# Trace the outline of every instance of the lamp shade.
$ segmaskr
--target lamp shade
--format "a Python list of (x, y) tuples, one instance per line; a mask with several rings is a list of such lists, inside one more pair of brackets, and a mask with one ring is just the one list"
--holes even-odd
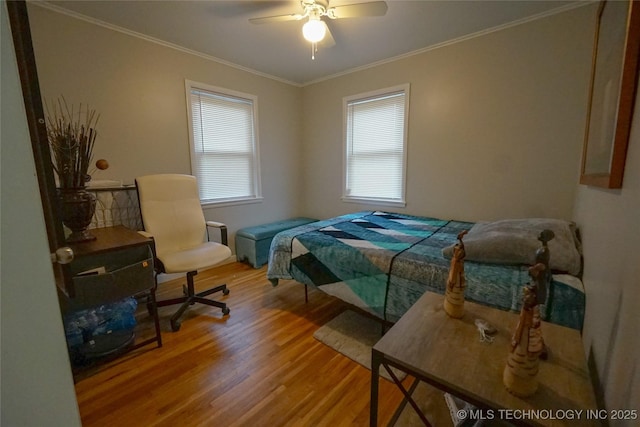
[(304, 24), (302, 29), (304, 38), (308, 41), (312, 43), (316, 43), (322, 40), (325, 36), (326, 32), (326, 28), (324, 24), (321, 20), (317, 19), (310, 18), (309, 21)]

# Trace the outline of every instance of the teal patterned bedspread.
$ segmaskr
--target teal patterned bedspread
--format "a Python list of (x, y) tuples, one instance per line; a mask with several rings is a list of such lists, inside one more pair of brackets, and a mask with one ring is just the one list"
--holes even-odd
[[(281, 232), (274, 237), (271, 245), (267, 277), (276, 285), (278, 279), (293, 279), (301, 283), (313, 286), (388, 321), (396, 322), (426, 290), (444, 294), (450, 261), (442, 256), (442, 249), (456, 242), (458, 233), (472, 227), (473, 223), (377, 211), (364, 211), (312, 223)], [(523, 287), (529, 280), (527, 266), (488, 264), (465, 261), (466, 284), (465, 299), (505, 310), (518, 312), (521, 306)], [(572, 276), (554, 275), (546, 302), (540, 307), (543, 320), (580, 330), (583, 324), (585, 297), (580, 280)]]

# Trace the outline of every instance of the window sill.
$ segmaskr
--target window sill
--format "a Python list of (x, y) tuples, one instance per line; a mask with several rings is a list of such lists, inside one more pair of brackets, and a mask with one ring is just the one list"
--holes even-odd
[(214, 208), (232, 206), (250, 204), (262, 203), (264, 197), (254, 197), (256, 198), (244, 199), (231, 200), (219, 201), (213, 201), (201, 202), (202, 209), (210, 208)]
[(346, 197), (344, 196), (340, 199), (344, 202), (351, 203), (365, 204), (383, 206), (406, 207), (406, 203), (404, 200), (400, 201), (395, 201), (380, 199), (366, 198), (362, 198)]

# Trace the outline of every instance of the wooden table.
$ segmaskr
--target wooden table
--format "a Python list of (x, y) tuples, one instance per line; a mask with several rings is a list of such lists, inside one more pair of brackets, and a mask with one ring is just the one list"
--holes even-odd
[(146, 237), (134, 230), (128, 228), (122, 225), (100, 228), (96, 228), (88, 230), (97, 239), (84, 242), (69, 243), (68, 245), (74, 252), (76, 258), (91, 256), (113, 252), (144, 245), (148, 246), (153, 244), (152, 239)]
[[(599, 425), (597, 407), (579, 331), (558, 325), (542, 322), (542, 333), (549, 352), (548, 360), (541, 361), (538, 375), (539, 387), (535, 394), (527, 398), (519, 398), (509, 393), (503, 385), (502, 376), (509, 349), (509, 342), (518, 320), (518, 314), (471, 303), (465, 301), (465, 316), (461, 319), (449, 318), (443, 308), (443, 296), (428, 291), (411, 308), (372, 348), (372, 366), (370, 426), (377, 426), (378, 386), (380, 365), (392, 366), (476, 406), (483, 411), (478, 417), (494, 417), (514, 424), (552, 426), (575, 425), (578, 418), (580, 426)], [(474, 322), (478, 318), (485, 319), (498, 329), (493, 343), (481, 342), (479, 332)], [(396, 382), (411, 405), (418, 410), (409, 393), (400, 382)], [(424, 422), (428, 424), (424, 415), (420, 414)]]

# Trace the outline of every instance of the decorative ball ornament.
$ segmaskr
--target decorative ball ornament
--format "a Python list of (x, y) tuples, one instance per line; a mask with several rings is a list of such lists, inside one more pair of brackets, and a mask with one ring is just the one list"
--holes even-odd
[(104, 170), (108, 169), (109, 165), (108, 161), (104, 159), (99, 159), (98, 161), (97, 159), (95, 166), (100, 170)]

